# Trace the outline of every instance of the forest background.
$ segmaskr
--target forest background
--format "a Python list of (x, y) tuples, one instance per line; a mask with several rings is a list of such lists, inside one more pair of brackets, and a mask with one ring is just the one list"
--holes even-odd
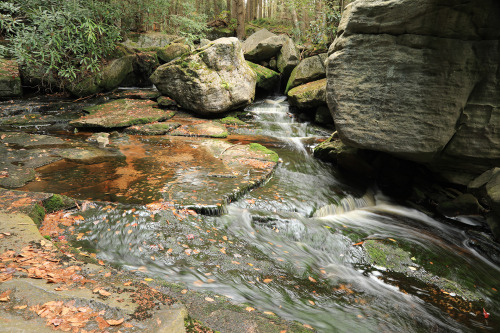
[(350, 0), (89, 0), (8, 0), (0, 3), (0, 56), (16, 59), (21, 67), (56, 77), (61, 86), (79, 80), (90, 72), (97, 72), (112, 54), (117, 44), (131, 32), (161, 32), (185, 37), (189, 44), (206, 37), (211, 30), (223, 28), (232, 32), (240, 39), (260, 28), (266, 28), (276, 33), (283, 33), (291, 36), (301, 48), (326, 49), (333, 39), (344, 7)]

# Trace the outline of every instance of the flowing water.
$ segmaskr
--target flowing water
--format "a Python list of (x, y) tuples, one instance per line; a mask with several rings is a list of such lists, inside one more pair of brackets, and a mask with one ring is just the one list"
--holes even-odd
[[(90, 204), (83, 214), (85, 219), (75, 232), (83, 236), (75, 243), (97, 252), (99, 257), (127, 269), (173, 282), (186, 284), (189, 288), (209, 290), (247, 304), (262, 311), (268, 311), (312, 326), (321, 332), (451, 332), (497, 331), (500, 327), (499, 266), (498, 247), (483, 235), (445, 221), (438, 221), (414, 209), (398, 205), (382, 195), (376, 188), (359, 188), (344, 181), (331, 166), (311, 157), (311, 148), (328, 134), (325, 130), (295, 120), (284, 98), (278, 96), (258, 102), (246, 109), (251, 117), (250, 126), (237, 128), (227, 139), (232, 143), (258, 142), (277, 152), (282, 160), (270, 181), (227, 206), (227, 213), (220, 216), (203, 216), (184, 211), (158, 210), (154, 207), (130, 206), (119, 204)], [(492, 314), (487, 320), (482, 313), (482, 307)], [(465, 216), (462, 220), (475, 225), (474, 219)], [(485, 246), (493, 250), (487, 253), (479, 250)]]

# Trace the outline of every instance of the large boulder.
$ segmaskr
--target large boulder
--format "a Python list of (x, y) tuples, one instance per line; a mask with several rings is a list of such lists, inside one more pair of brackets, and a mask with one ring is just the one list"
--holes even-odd
[(307, 58), (301, 61), (298, 66), (294, 68), (288, 80), (285, 92), (287, 92), (291, 89), (300, 85), (303, 84), (321, 79), (326, 77), (326, 69), (324, 64), (327, 57), (326, 53)]
[(18, 97), (22, 95), (21, 80), (17, 62), (13, 60), (0, 59), (0, 98)]
[(473, 2), (458, 0), (358, 0), (347, 6), (338, 29), (338, 36), (330, 48), (327, 66), (327, 98), (340, 138), (349, 146), (387, 152), (405, 158), (430, 165), (450, 180), (465, 184), (475, 176), (500, 162), (500, 95), (500, 19), (500, 6), (497, 0), (480, 0)]
[(300, 60), (300, 55), (298, 50), (295, 44), (291, 38), (287, 36), (283, 36), (284, 42), (277, 59), (277, 67), (280, 73), (282, 73), (284, 78), (287, 80), (289, 77), (293, 69), (299, 64)]
[(261, 29), (256, 32), (246, 39), (242, 45), (243, 51), (246, 59), (253, 62), (256, 62), (269, 59), (278, 54), (285, 41), (285, 38), (274, 34), (265, 29)]
[(318, 107), (326, 104), (326, 87), (327, 83), (326, 79), (311, 82), (297, 87), (292, 89), (288, 92), (288, 98), (291, 105), (296, 107), (300, 109), (310, 109)]
[(270, 69), (251, 62), (247, 61), (247, 63), (250, 67), (257, 75), (257, 84), (256, 82), (257, 87), (269, 91), (273, 91), (277, 88), (280, 81), (280, 74)]
[(82, 80), (67, 86), (67, 88), (70, 93), (76, 96), (89, 96), (104, 91), (109, 91), (118, 87), (125, 78), (133, 72), (133, 64), (135, 59), (135, 55), (128, 55), (112, 61), (99, 72), (90, 75)]
[(219, 39), (182, 57), (161, 66), (152, 74), (151, 79), (161, 93), (172, 98), (182, 107), (201, 114), (209, 114), (220, 113), (243, 107), (249, 104), (254, 99), (257, 76), (248, 65), (244, 58), (240, 43), (236, 37)]

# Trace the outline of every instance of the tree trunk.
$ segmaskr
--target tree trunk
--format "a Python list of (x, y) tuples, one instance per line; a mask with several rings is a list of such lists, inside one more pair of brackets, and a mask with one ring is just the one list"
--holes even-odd
[(218, 1), (217, 0), (213, 0), (214, 15), (214, 19), (217, 19), (220, 12), (219, 11)]
[(291, 14), (294, 27), (299, 35), (301, 34), (298, 18), (297, 13), (294, 5), (292, 4), (290, 7), (290, 14)]
[(227, 14), (226, 18), (228, 25), (232, 16), (231, 6), (232, 0), (226, 0), (226, 8)]
[(244, 0), (236, 0), (237, 4), (237, 37), (242, 41), (245, 36), (245, 5)]
[(263, 18), (263, 12), (264, 14), (263, 7), (263, 2), (265, 1), (261, 0), (258, 0), (258, 17), (259, 19)]

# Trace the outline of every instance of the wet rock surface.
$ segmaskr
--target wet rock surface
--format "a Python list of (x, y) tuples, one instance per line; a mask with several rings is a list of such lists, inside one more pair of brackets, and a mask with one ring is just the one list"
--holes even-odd
[(70, 125), (77, 127), (90, 127), (113, 128), (125, 127), (138, 124), (149, 123), (169, 119), (172, 114), (157, 108), (157, 103), (149, 100), (119, 99), (103, 104), (83, 109), (90, 114), (79, 119), (71, 121)]

